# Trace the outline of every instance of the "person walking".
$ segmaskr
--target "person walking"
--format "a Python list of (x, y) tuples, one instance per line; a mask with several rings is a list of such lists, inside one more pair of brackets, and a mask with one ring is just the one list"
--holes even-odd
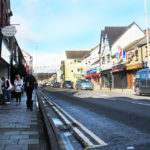
[(23, 82), (20, 77), (20, 75), (16, 75), (16, 79), (14, 81), (14, 87), (16, 99), (16, 105), (20, 104), (21, 102), (21, 96), (23, 84)]
[(6, 77), (2, 77), (2, 79), (3, 83), (2, 88), (3, 86), (6, 91), (7, 96), (7, 100), (6, 104), (10, 104), (11, 98), (12, 87), (13, 87), (11, 83), (10, 84), (10, 80), (5, 78)]
[(33, 108), (33, 104), (32, 97), (33, 90), (36, 84), (36, 80), (34, 76), (33, 77), (31, 70), (30, 73), (29, 71), (27, 75), (24, 79), (24, 83), (27, 97), (27, 103), (26, 101), (27, 107), (28, 110), (29, 108), (32, 112)]

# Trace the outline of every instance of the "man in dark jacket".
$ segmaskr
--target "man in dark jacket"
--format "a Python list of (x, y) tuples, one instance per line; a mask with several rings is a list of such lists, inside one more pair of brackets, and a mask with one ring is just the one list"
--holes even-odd
[(34, 76), (33, 77), (32, 72), (28, 72), (27, 76), (24, 78), (25, 90), (26, 90), (27, 100), (26, 105), (27, 103), (27, 108), (31, 110), (33, 110), (33, 105), (32, 96), (33, 90), (36, 84), (36, 80)]

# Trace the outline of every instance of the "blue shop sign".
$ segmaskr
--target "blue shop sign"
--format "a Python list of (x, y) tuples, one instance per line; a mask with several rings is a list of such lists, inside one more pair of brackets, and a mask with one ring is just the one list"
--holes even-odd
[(143, 62), (142, 64), (142, 68), (148, 68), (148, 62)]
[(97, 69), (92, 69), (88, 71), (87, 70), (87, 75), (89, 75), (97, 73)]

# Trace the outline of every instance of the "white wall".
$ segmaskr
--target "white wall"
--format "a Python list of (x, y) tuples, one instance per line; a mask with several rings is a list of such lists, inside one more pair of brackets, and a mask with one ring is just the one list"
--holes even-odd
[[(91, 52), (89, 56), (84, 59), (84, 69), (85, 73), (89, 70), (99, 67), (99, 64), (91, 65), (99, 59), (99, 53), (98, 55), (99, 49), (99, 45), (95, 47)], [(86, 63), (87, 61), (87, 65)]]
[(112, 56), (117, 54), (118, 52), (118, 46), (121, 46), (119, 47), (124, 48), (131, 43), (136, 40), (141, 38), (145, 36), (145, 35), (139, 28), (136, 24), (134, 24), (119, 38), (112, 46)]
[[(103, 71), (106, 70), (113, 68), (112, 67), (111, 52), (108, 42), (107, 38), (106, 36), (104, 41), (102, 38), (101, 45), (101, 49), (100, 56), (103, 57), (105, 56), (105, 62), (103, 65), (102, 60), (101, 58), (100, 67)], [(110, 55), (110, 62), (108, 62), (107, 57), (107, 55)]]

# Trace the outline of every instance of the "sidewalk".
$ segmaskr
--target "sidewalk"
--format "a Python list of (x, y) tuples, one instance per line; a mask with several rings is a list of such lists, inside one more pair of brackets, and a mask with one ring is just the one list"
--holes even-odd
[(110, 91), (110, 88), (105, 88), (99, 89), (101, 88), (95, 88), (94, 91), (108, 92), (118, 93), (123, 94), (134, 94), (135, 93), (133, 89), (118, 89), (112, 88)]
[[(43, 150), (47, 149), (45, 145), (45, 142), (44, 144), (42, 143), (45, 139), (40, 140), (41, 135), (39, 134), (41, 134), (39, 130), (42, 130), (39, 128), (44, 128), (39, 126), (41, 126), (41, 125), (39, 121), (39, 115), (36, 106), (36, 96), (34, 91), (33, 98), (34, 102), (33, 103), (33, 111), (26, 109), (26, 94), (24, 93), (21, 104), (16, 106), (16, 103), (14, 98), (9, 105), (1, 105), (0, 108), (0, 150)], [(42, 144), (42, 148), (40, 147)]]

